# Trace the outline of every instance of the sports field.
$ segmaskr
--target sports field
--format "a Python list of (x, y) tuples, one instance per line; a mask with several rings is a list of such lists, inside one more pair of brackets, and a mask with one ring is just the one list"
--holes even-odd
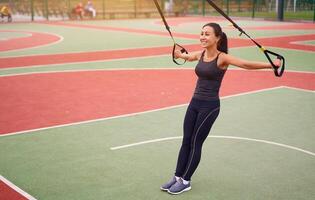
[[(315, 44), (315, 23), (281, 22), (239, 19), (234, 20), (252, 37), (267, 48), (284, 56), (286, 60), (286, 70), (281, 78), (275, 77), (272, 70), (248, 71), (230, 66), (222, 84), (220, 114), (204, 145), (202, 158), (198, 169), (192, 179), (192, 190), (176, 197), (160, 191), (159, 187), (173, 175), (181, 142), (183, 118), (197, 80), (194, 72), (195, 62), (179, 66), (174, 64), (171, 59), (172, 41), (160, 19), (129, 19), (125, 20), (107, 20), (1, 23), (0, 31), (0, 200), (36, 199), (51, 200), (149, 200), (176, 199), (187, 200), (310, 200), (315, 199)], [(247, 38), (240, 35), (223, 17), (179, 17), (167, 19), (176, 40), (190, 52), (200, 51), (199, 38), (201, 27), (208, 22), (218, 22), (229, 36), (229, 53), (248, 60), (267, 61), (263, 53)]]

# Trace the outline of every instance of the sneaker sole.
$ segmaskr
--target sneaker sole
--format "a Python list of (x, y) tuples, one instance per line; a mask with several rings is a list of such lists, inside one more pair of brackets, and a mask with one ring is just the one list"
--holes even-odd
[(176, 195), (180, 194), (187, 191), (191, 190), (191, 186), (187, 188), (186, 188), (183, 190), (179, 192), (172, 192), (168, 190), (167, 191), (169, 194)]
[(168, 191), (168, 189), (164, 188), (161, 187), (160, 190), (164, 191)]

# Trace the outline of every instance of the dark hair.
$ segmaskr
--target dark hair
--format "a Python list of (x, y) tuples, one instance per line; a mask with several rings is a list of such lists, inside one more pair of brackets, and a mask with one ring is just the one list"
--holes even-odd
[(223, 32), (219, 24), (215, 23), (208, 23), (204, 25), (203, 28), (207, 26), (209, 26), (213, 28), (214, 32), (216, 37), (220, 37), (220, 40), (218, 42), (217, 48), (220, 52), (221, 51), (225, 53), (228, 53), (228, 43), (226, 34)]

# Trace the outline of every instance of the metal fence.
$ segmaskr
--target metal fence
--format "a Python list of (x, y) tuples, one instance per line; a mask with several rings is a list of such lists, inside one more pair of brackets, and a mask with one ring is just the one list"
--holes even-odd
[[(86, 4), (87, 0), (4, 0), (0, 0), (0, 6), (7, 5), (10, 7), (13, 14), (13, 20), (58, 20), (79, 19), (78, 17), (73, 15), (73, 10), (78, 3)], [(152, 0), (92, 0), (92, 2), (97, 14), (95, 19), (135, 18), (141, 18), (158, 17), (157, 11)], [(232, 16), (259, 18), (277, 19), (277, 12), (278, 0), (214, 0), (215, 3), (227, 13)], [(220, 15), (204, 0), (160, 0), (160, 3), (167, 15), (181, 16), (190, 15)], [(284, 20), (304, 20), (315, 21), (315, 12), (314, 10), (315, 0), (284, 0)], [(84, 15), (82, 19), (90, 19), (92, 15)]]

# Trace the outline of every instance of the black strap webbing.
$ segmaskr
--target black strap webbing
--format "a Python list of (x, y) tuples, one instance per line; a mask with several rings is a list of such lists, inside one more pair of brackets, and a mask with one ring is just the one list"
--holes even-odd
[[(218, 12), (229, 21), (233, 24), (234, 27), (240, 31), (240, 35), (243, 34), (247, 36), (254, 44), (262, 50), (265, 55), (272, 66), (274, 70), (275, 76), (279, 77), (283, 74), (285, 66), (285, 60), (283, 56), (281, 55), (266, 49), (253, 39), (240, 27), (223, 11), (211, 0), (207, 0), (208, 3)], [(282, 66), (281, 67), (275, 66), (273, 62), (270, 57), (270, 54), (277, 57), (277, 58), (281, 60), (282, 64)]]
[(184, 53), (188, 54), (187, 50), (183, 47), (175, 42), (175, 40), (170, 30), (170, 28), (168, 24), (160, 7), (157, 1), (158, 0), (153, 0), (158, 11), (161, 17), (166, 29), (169, 33), (169, 34), (171, 37), (173, 41), (174, 45), (173, 44), (172, 56), (173, 62), (179, 65), (181, 65), (185, 63), (186, 61), (185, 59), (184, 62), (180, 63), (176, 61), (175, 56), (175, 52), (177, 47), (179, 48), (182, 53)]

